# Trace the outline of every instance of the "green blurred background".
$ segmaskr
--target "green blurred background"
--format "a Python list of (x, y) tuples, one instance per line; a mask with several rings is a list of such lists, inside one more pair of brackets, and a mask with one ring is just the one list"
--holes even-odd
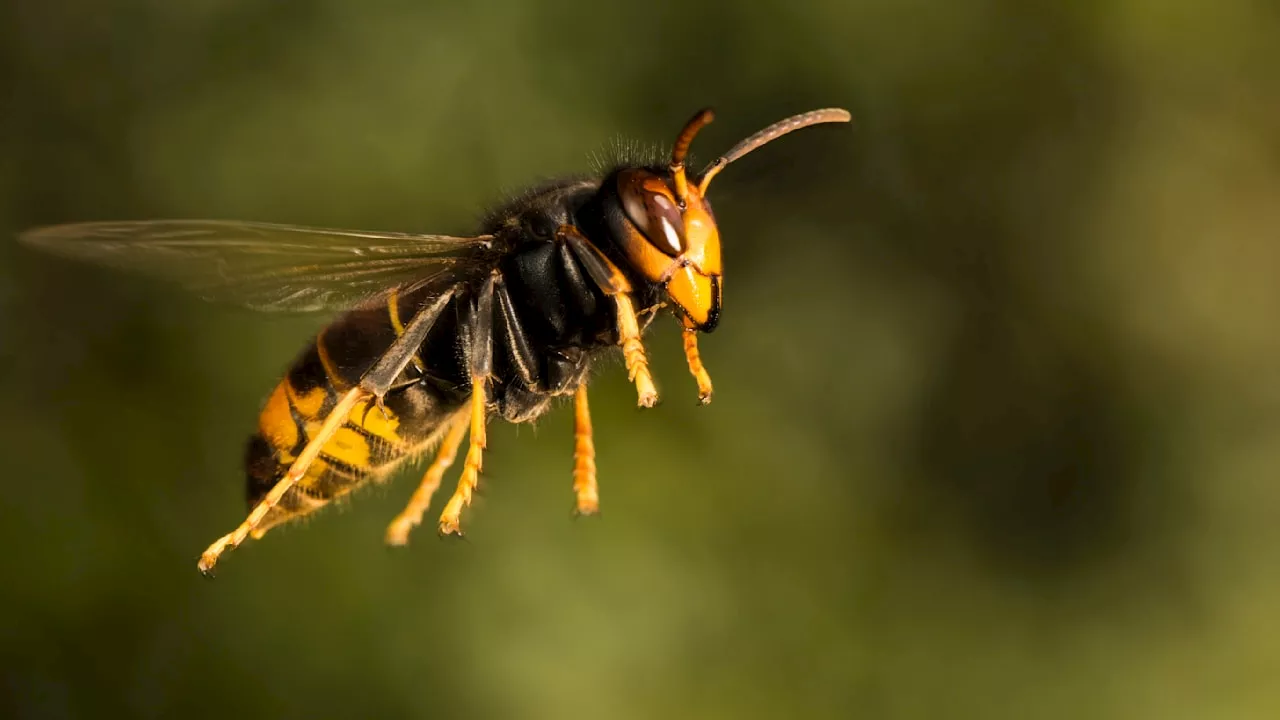
[(483, 497), (467, 516), (468, 542), (439, 542), (428, 525), (405, 551), (382, 547), (382, 531), (413, 490), (409, 476), (228, 556), (212, 583), (195, 571), (197, 553), (243, 517), (241, 451), (262, 399), (323, 318), (272, 317), (203, 303), (170, 288), (0, 244), (0, 446), (5, 468), (0, 503), (0, 713), (6, 717), (1015, 718), (1264, 718), (1280, 716), (1280, 353), (1280, 10), (1272, 1), (934, 2), (490, 3), (9, 0), (0, 13), (0, 232), (73, 220), (208, 217), (464, 234), (488, 205), (542, 177), (587, 169), (621, 139), (665, 147), (694, 109), (713, 104), (720, 115), (694, 146), (704, 162), (765, 123), (814, 107), (848, 106), (857, 126), (807, 130), (735, 164), (713, 186), (727, 266), (725, 321), (701, 346), (718, 394), (698, 409), (672, 321), (658, 322), (647, 343), (665, 403), (642, 413), (617, 361), (592, 385), (604, 516), (571, 520), (572, 413), (563, 408), (531, 427), (492, 426)]

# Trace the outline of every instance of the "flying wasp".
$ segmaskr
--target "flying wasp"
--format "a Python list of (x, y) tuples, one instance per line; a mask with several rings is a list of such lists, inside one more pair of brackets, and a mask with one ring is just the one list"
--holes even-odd
[(207, 575), (225, 553), (274, 527), (313, 512), (372, 479), (384, 479), (398, 466), (435, 448), (435, 456), (404, 510), (388, 525), (387, 543), (404, 545), (465, 441), (468, 447), (459, 481), (437, 522), (441, 535), (461, 534), (461, 513), (470, 503), (481, 473), (489, 416), (521, 424), (543, 415), (557, 397), (573, 395), (575, 422), (573, 481), (577, 513), (594, 514), (600, 505), (586, 381), (593, 361), (619, 346), (641, 407), (653, 407), (658, 397), (640, 337), (659, 310), (669, 307), (681, 324), (684, 351), (702, 403), (710, 402), (713, 384), (699, 357), (697, 335), (713, 331), (720, 319), (723, 287), (719, 232), (705, 193), (723, 167), (785, 134), (814, 124), (850, 121), (845, 109), (816, 110), (784, 119), (742, 141), (693, 177), (684, 166), (691, 141), (714, 118), (710, 109), (697, 113), (680, 131), (667, 165), (620, 165), (593, 179), (564, 179), (538, 187), (492, 212), (474, 237), (336, 230), (250, 222), (185, 220), (80, 223), (33, 229), (20, 239), (45, 251), (176, 281), (210, 300), (228, 300), (263, 311), (342, 312), (303, 351), (267, 399), (246, 450), (248, 518), (205, 550), (197, 566)]

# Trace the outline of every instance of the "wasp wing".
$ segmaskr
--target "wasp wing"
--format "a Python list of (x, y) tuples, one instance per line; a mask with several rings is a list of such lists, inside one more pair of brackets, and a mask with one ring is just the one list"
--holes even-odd
[(448, 271), (460, 271), (484, 259), (491, 247), (492, 236), (469, 237), (329, 229), (266, 223), (211, 220), (158, 220), (80, 223), (37, 228), (19, 236), (23, 242), (61, 256), (132, 271), (181, 284), (206, 299), (233, 302), (261, 311), (313, 312), (347, 309), (407, 283), (419, 284)]

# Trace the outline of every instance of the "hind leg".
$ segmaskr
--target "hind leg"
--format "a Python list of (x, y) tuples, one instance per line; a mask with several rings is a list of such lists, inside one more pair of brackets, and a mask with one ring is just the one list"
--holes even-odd
[(356, 386), (344, 394), (326, 418), (319, 432), (310, 440), (282, 478), (258, 503), (243, 522), (234, 530), (216, 541), (202, 554), (198, 567), (202, 573), (208, 574), (216, 564), (223, 553), (239, 546), (305, 473), (320, 453), (322, 448), (345, 423), (351, 410), (360, 402), (371, 397), (371, 392)]
[(421, 523), (422, 518), (442, 480), (444, 474), (454, 461), (468, 427), (467, 415), (461, 413), (451, 423), (433, 461), (426, 471), (420, 484), (411, 497), (406, 507), (389, 525), (386, 534), (386, 541), (389, 545), (400, 546), (407, 544), (410, 532)]
[(347, 421), (351, 412), (358, 404), (371, 398), (380, 403), (399, 375), (409, 363), (417, 349), (440, 314), (453, 297), (453, 288), (415, 315), (403, 333), (379, 359), (358, 385), (346, 391), (325, 418), (320, 429), (308, 442), (283, 476), (258, 503), (243, 522), (233, 531), (215, 541), (202, 554), (198, 564), (199, 570), (206, 575), (210, 573), (222, 554), (237, 547), (256, 530), (265, 517), (304, 476), (326, 445)]

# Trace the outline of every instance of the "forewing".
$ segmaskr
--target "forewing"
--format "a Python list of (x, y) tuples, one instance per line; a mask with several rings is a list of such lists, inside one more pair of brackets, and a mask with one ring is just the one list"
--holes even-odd
[(80, 223), (39, 228), (23, 233), (20, 240), (54, 254), (141, 273), (183, 285), (206, 299), (234, 302), (257, 310), (299, 312), (344, 310), (406, 283), (424, 282), (444, 272), (457, 271), (481, 261), (490, 250), (491, 236), (464, 237), (327, 229), (264, 223), (208, 220), (161, 220), (157, 221)]

